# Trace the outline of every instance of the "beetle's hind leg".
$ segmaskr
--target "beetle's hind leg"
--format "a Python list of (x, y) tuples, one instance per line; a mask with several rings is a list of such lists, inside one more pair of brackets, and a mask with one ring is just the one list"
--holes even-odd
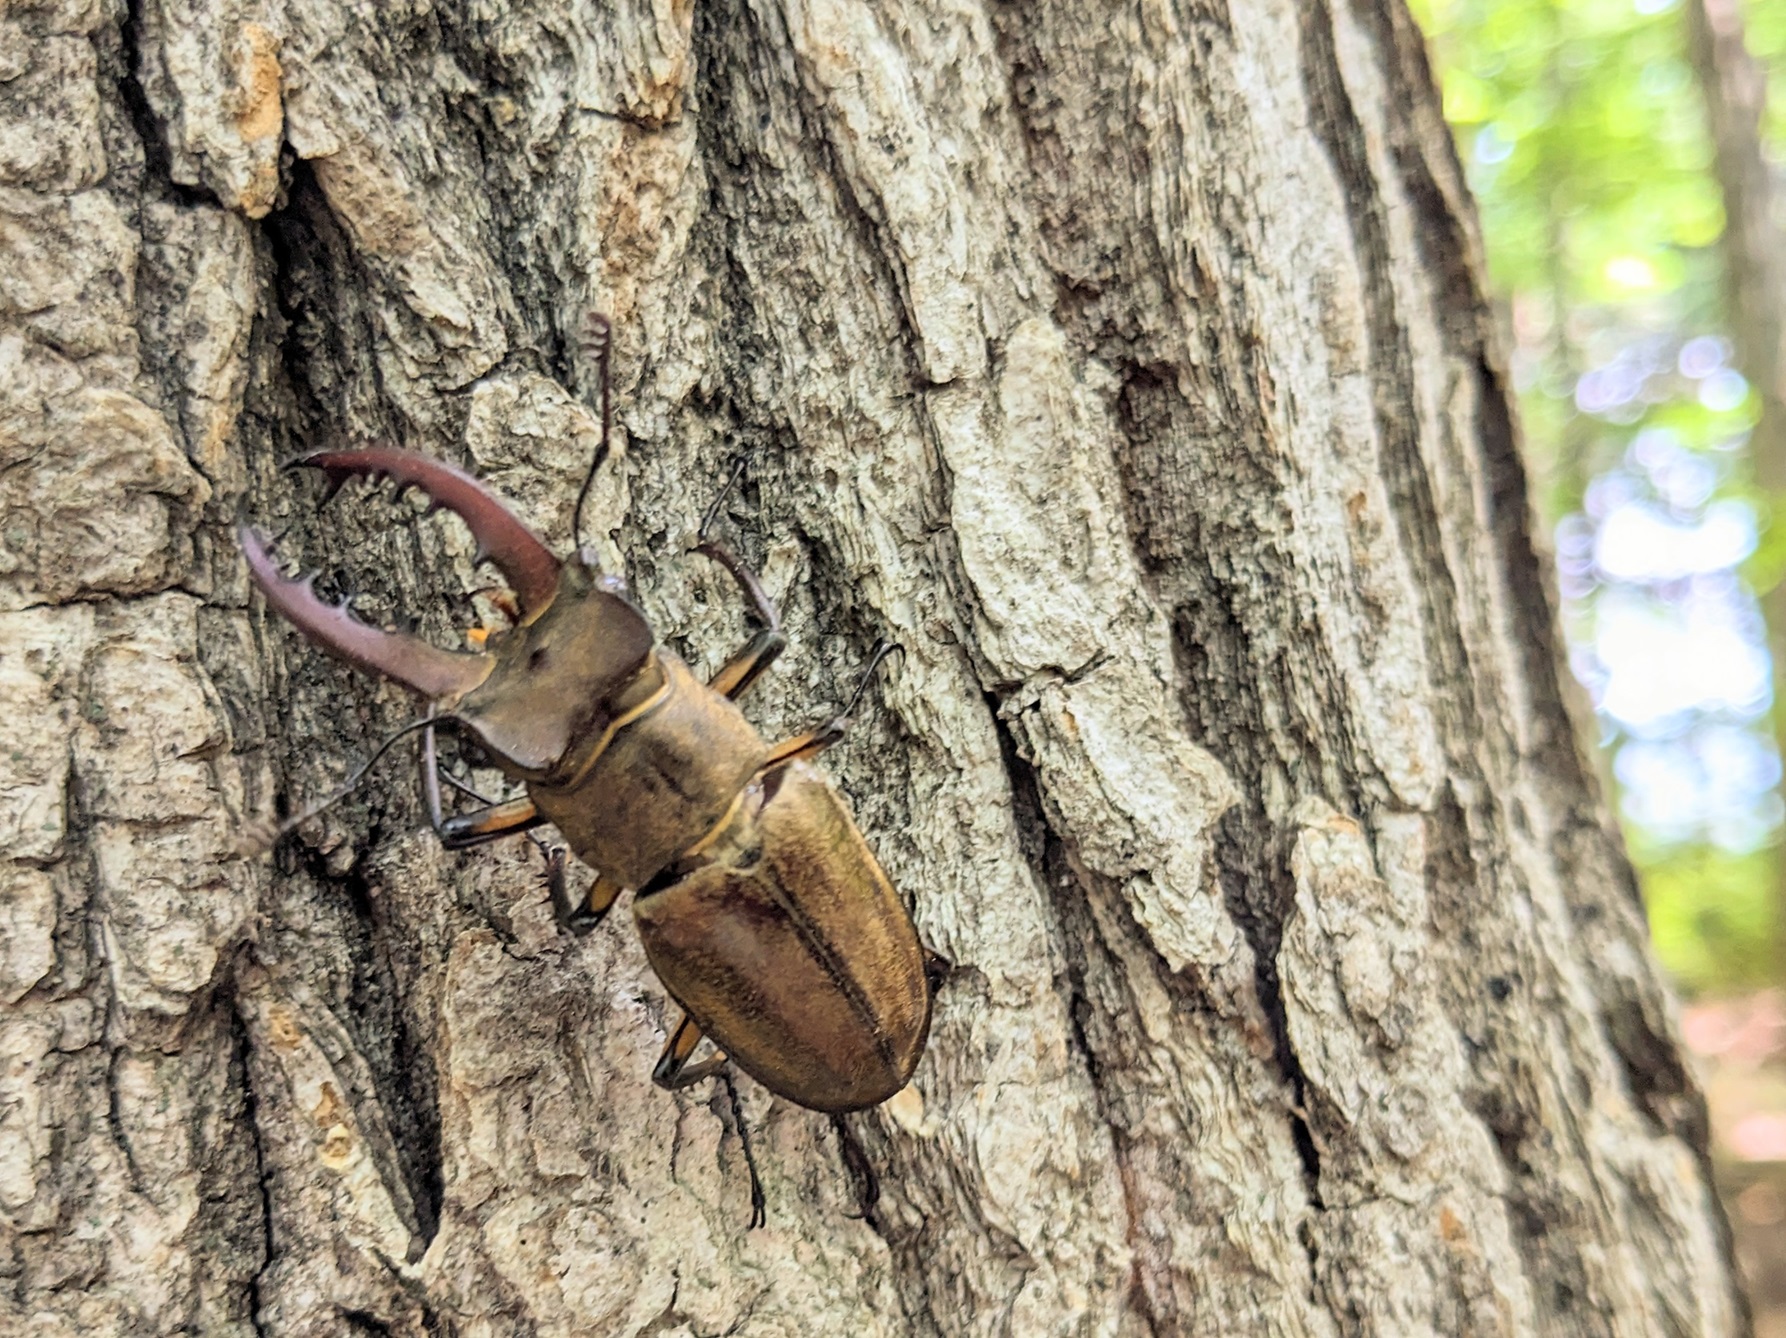
[(653, 1070), (652, 1081), (666, 1090), (679, 1090), (718, 1074), (730, 1061), (722, 1049), (696, 1065), (688, 1062), (703, 1038), (704, 1032), (685, 1012), (680, 1022), (668, 1039)]
[(954, 963), (926, 945), (921, 945), (924, 961), (924, 972), (933, 996), (940, 990), (954, 968)]
[(856, 709), (880, 663), (894, 652), (902, 649), (898, 644), (882, 640), (877, 644), (849, 702), (841, 713), (816, 728), (782, 742), (772, 749), (764, 766), (765, 771), (813, 757), (839, 742), (846, 735)]
[(705, 1033), (686, 1013), (667, 1041), (652, 1074), (653, 1082), (666, 1090), (680, 1090), (709, 1077), (718, 1077), (725, 1085), (734, 1126), (740, 1141), (751, 1183), (752, 1229), (766, 1223), (765, 1197), (748, 1129), (725, 1052), (716, 1048), (713, 1055), (697, 1064), (688, 1063)]
[(742, 1107), (731, 1072), (728, 1068), (718, 1075), (725, 1086), (733, 1121), (744, 1156), (750, 1180), (752, 1212), (749, 1228), (754, 1229), (767, 1224), (766, 1199), (757, 1166), (748, 1125), (745, 1120)]

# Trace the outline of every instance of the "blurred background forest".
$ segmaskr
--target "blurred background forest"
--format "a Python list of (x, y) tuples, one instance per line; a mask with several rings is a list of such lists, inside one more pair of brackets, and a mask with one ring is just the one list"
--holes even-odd
[(1786, 0), (1412, 0), (1428, 35), (1445, 108), (1476, 195), (1538, 505), (1552, 540), (1574, 671), (1595, 705), (1604, 766), (1643, 885), (1657, 951), (1685, 999), (1684, 1030), (1708, 1089), (1720, 1177), (1763, 1335), (1786, 1335), (1786, 812), (1780, 783), (1786, 742)]

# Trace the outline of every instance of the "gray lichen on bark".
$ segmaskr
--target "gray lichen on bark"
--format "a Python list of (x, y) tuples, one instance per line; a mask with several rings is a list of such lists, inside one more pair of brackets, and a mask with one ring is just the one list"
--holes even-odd
[[(1088, 7), (753, 0), (354, 5), (343, 0), (14, 0), (0, 16), (0, 821), (5, 837), (0, 1112), (3, 1326), (34, 1333), (1732, 1333), (1741, 1330), (1695, 1091), (1681, 1065), (1630, 876), (1572, 729), (1464, 192), (1414, 28), (1398, 2)], [(318, 656), (252, 599), (229, 530), (248, 512), (373, 620), (413, 618), (442, 645), (491, 611), (462, 528), (352, 492), (326, 510), (275, 466), (300, 448), (387, 439), (476, 468), (561, 548), (599, 422), (577, 331), (593, 308), (615, 319), (619, 445), (594, 498), (601, 545), (679, 653), (710, 671), (742, 632), (727, 579), (683, 550), (738, 451), (752, 472), (725, 519), (785, 608), (794, 646), (750, 707), (772, 738), (832, 709), (877, 635), (906, 649), (832, 767), (927, 940), (954, 963), (914, 1088), (877, 1112), (830, 1121), (738, 1085), (769, 1195), (769, 1227), (746, 1232), (748, 1180), (724, 1091), (663, 1094), (647, 1081), (667, 1007), (623, 921), (579, 942), (556, 931), (528, 845), (446, 856), (424, 829), (412, 779), (388, 774), (265, 861), (239, 852), (246, 824), (333, 785), (412, 704)]]

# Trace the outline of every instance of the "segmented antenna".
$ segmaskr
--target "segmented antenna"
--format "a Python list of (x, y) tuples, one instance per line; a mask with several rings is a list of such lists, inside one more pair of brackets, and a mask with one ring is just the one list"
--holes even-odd
[(345, 798), (361, 785), (373, 768), (395, 744), (406, 736), (436, 724), (458, 719), (450, 714), (430, 715), (401, 727), (382, 742), (367, 761), (360, 766), (347, 782), (326, 797), (313, 803), (283, 822), (271, 825), (259, 822), (253, 823), (244, 831), (237, 846), (244, 856), (256, 856), (267, 852), (282, 839), (304, 823), (326, 811)]

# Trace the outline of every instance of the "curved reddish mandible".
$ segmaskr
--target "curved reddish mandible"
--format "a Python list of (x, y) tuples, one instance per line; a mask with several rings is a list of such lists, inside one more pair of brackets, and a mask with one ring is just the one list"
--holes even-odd
[(351, 477), (390, 478), (402, 487), (418, 487), (438, 506), (454, 511), (467, 524), (477, 542), (479, 558), (488, 557), (502, 572), (517, 595), (523, 614), (533, 614), (547, 605), (556, 591), (561, 564), (542, 541), (507, 509), (506, 505), (477, 478), (453, 465), (396, 447), (377, 447), (317, 452), (292, 460), (291, 465), (321, 469), (330, 479), (331, 493)]
[(488, 656), (445, 651), (411, 635), (384, 631), (354, 619), (344, 606), (326, 603), (311, 588), (315, 576), (290, 580), (281, 575), (262, 536), (249, 525), (238, 528), (238, 539), (254, 581), (272, 607), (319, 646), (362, 669), (388, 677), (432, 699), (454, 698), (477, 686), (488, 674), (493, 662)]

